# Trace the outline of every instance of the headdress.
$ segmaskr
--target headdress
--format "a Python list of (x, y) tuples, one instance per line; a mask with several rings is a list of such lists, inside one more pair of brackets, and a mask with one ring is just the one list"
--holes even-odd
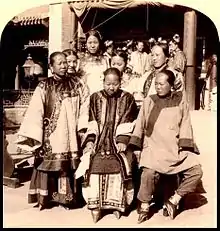
[(106, 40), (104, 43), (105, 46), (108, 47), (112, 45), (113, 45), (113, 41), (111, 40)]
[(180, 41), (180, 36), (177, 34), (175, 34), (172, 39), (175, 43), (179, 43)]

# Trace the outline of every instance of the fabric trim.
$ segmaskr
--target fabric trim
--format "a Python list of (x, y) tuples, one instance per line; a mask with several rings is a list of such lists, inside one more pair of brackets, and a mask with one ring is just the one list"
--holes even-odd
[(127, 145), (130, 139), (130, 136), (126, 135), (120, 135), (116, 137), (116, 143), (123, 143)]
[(97, 137), (99, 133), (99, 130), (97, 122), (94, 120), (92, 122), (91, 120), (88, 124), (88, 127), (87, 131), (84, 136), (82, 142), (82, 146), (85, 146), (85, 142), (87, 141), (87, 137), (93, 135), (95, 136), (95, 139), (94, 144), (97, 140)]
[(39, 193), (40, 195), (47, 196), (48, 194), (48, 190), (43, 190), (38, 188), (36, 189), (29, 189), (28, 194), (32, 195), (37, 194)]
[(136, 150), (141, 150), (142, 148), (142, 139), (136, 136), (131, 136), (131, 138), (128, 145), (133, 145), (137, 147), (138, 149)]
[(182, 150), (190, 149), (191, 151), (197, 154), (200, 154), (199, 150), (197, 146), (192, 139), (182, 138), (179, 139), (179, 144), (178, 144), (181, 149), (182, 147)]
[(131, 123), (125, 123), (119, 124), (116, 130), (116, 136), (121, 135), (127, 135), (132, 132), (133, 132), (134, 127), (136, 122), (136, 120)]

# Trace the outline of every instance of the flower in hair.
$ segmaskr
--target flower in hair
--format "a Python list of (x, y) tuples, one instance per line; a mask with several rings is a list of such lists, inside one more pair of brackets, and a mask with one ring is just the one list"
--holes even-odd
[(113, 41), (111, 40), (106, 40), (104, 43), (106, 47), (110, 47), (109, 46), (113, 45)]
[(180, 36), (177, 34), (176, 33), (173, 37), (173, 40), (177, 43), (181, 42), (180, 41)]

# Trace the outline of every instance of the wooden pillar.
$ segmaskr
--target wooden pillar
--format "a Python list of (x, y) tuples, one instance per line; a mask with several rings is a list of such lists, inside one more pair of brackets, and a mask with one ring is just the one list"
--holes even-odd
[(50, 16), (49, 25), (49, 56), (52, 52), (57, 51), (61, 51), (65, 49), (71, 48), (72, 41), (76, 31), (76, 21), (77, 19), (74, 12), (70, 10), (69, 4), (66, 2), (62, 3), (52, 4), (49, 7), (49, 18)]
[(68, 3), (66, 2), (64, 3), (62, 3), (62, 50), (70, 48), (72, 48), (72, 43), (74, 42), (73, 37), (75, 36), (76, 30), (76, 22), (77, 18), (76, 17), (75, 12), (71, 11), (71, 10)]
[(53, 4), (49, 5), (49, 55), (54, 52), (57, 51), (61, 51), (62, 49), (62, 4), (60, 3), (56, 4)]
[(184, 14), (184, 33), (183, 50), (186, 56), (187, 60), (186, 71), (186, 76), (185, 81), (187, 100), (188, 98), (190, 110), (194, 110), (195, 108), (195, 90), (196, 88), (195, 83), (196, 85), (195, 78), (195, 63), (196, 39), (197, 19), (197, 17), (195, 11), (189, 11)]

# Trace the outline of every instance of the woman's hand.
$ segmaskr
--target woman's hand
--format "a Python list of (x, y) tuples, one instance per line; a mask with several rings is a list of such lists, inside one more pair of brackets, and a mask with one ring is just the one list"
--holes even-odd
[(91, 154), (93, 150), (94, 146), (94, 143), (90, 141), (90, 142), (87, 143), (86, 146), (83, 151), (83, 154), (88, 153), (90, 153)]
[(117, 147), (118, 152), (124, 152), (125, 151), (127, 146), (123, 143), (119, 143), (118, 142)]

